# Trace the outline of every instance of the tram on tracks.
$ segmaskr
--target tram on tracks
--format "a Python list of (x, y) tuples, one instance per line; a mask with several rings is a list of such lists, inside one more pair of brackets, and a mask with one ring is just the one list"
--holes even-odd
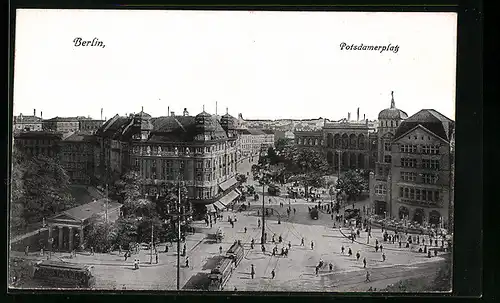
[(215, 268), (211, 270), (209, 277), (210, 282), (209, 285), (209, 291), (215, 291), (222, 290), (229, 279), (235, 267), (237, 267), (243, 258), (244, 256), (244, 251), (243, 247), (240, 242), (236, 241), (233, 244), (222, 258), (217, 264)]

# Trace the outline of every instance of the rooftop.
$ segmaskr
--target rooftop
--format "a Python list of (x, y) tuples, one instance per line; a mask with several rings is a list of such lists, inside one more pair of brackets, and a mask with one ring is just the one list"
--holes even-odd
[(397, 138), (405, 134), (410, 131), (417, 126), (420, 125), (424, 127), (438, 136), (446, 140), (450, 140), (453, 132), (454, 132), (455, 122), (433, 109), (422, 109), (420, 111), (403, 121), (397, 129), (395, 136)]
[[(83, 221), (90, 218), (95, 215), (99, 215), (104, 214), (106, 210), (106, 199), (102, 199), (92, 202), (64, 211), (63, 213), (75, 219)], [(113, 210), (122, 206), (123, 205), (119, 203), (114, 201), (108, 201), (108, 211)]]

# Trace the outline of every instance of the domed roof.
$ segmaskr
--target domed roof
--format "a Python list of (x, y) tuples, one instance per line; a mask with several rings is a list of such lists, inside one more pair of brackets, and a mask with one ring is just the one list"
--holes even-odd
[(395, 103), (394, 99), (393, 92), (391, 92), (391, 104), (390, 108), (385, 109), (380, 112), (378, 116), (378, 120), (385, 119), (396, 119), (398, 120), (405, 119), (408, 117), (407, 113), (395, 107)]

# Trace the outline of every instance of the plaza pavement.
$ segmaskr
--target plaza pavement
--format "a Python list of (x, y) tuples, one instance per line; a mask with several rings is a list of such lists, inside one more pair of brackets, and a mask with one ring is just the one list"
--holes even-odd
[[(219, 247), (222, 247), (223, 255), (235, 241), (240, 240), (245, 248), (245, 257), (234, 271), (224, 290), (253, 291), (366, 291), (370, 287), (383, 288), (402, 279), (418, 276), (427, 276), (430, 280), (436, 272), (444, 256), (428, 258), (422, 253), (415, 252), (416, 246), (409, 249), (395, 244), (384, 243), (381, 230), (373, 228), (370, 244), (366, 244), (367, 233), (363, 231), (355, 243), (345, 237), (350, 231), (345, 228), (334, 227), (330, 215), (320, 212), (319, 220), (312, 220), (309, 216), (307, 208), (317, 204), (300, 199), (290, 200), (283, 197), (269, 197), (265, 195), (265, 207), (273, 209), (281, 214), (281, 224), (278, 224), (276, 214), (266, 220), (266, 230), (268, 237), (265, 254), (261, 252), (260, 245), (261, 228), (258, 228), (257, 210), (261, 211), (262, 197), (257, 201), (250, 201), (250, 209), (244, 212), (228, 211), (223, 212), (223, 220), (219, 220), (211, 228), (206, 226), (204, 222), (193, 222), (197, 233), (186, 237), (187, 254), (190, 262), (189, 267), (184, 266), (185, 258), (181, 256), (181, 267), (180, 282), (181, 289), (192, 289), (198, 287), (196, 279), (208, 275), (220, 257)], [(159, 263), (149, 264), (150, 252), (144, 250), (124, 261), (124, 257), (116, 252), (108, 254), (79, 254), (74, 258), (69, 259), (69, 253), (55, 253), (54, 258), (70, 262), (94, 265), (93, 271), (96, 278), (95, 289), (162, 290), (176, 290), (176, 268), (177, 264), (176, 243), (169, 247), (169, 253), (164, 252), (165, 244), (158, 245)], [(276, 245), (279, 250), (290, 241), (292, 245), (288, 257), (271, 256), (272, 247), (276, 246), (270, 242), (274, 233), (276, 242), (281, 234), (284, 243)], [(225, 236), (221, 244), (211, 239), (219, 226), (224, 229)], [(327, 265), (316, 276), (315, 268), (321, 258), (326, 264), (333, 263), (333, 269), (330, 273)], [(382, 261), (382, 252), (375, 252), (374, 246), (375, 238), (384, 245), (386, 261)], [(227, 216), (238, 217), (233, 229), (228, 222)], [(288, 204), (297, 211), (288, 218), (286, 214)], [(350, 247), (353, 253), (352, 257), (341, 254), (341, 246), (345, 247), (346, 254)], [(133, 261), (137, 257), (140, 261), (140, 270), (133, 270)], [(253, 280), (250, 276), (251, 263), (255, 265), (256, 274)], [(371, 282), (365, 283), (366, 270), (371, 274)], [(32, 253), (28, 258), (41, 259), (40, 254)], [(253, 237), (256, 244), (254, 249), (250, 249), (250, 242)], [(367, 259), (367, 270), (363, 268), (362, 259)], [(274, 268), (277, 277), (271, 280), (271, 272)], [(24, 253), (11, 252), (11, 254), (24, 257)], [(357, 261), (355, 255), (359, 251), (362, 257)], [(305, 241), (305, 246), (299, 246), (303, 237)], [(314, 250), (309, 246), (314, 241)], [(284, 207), (279, 206), (280, 201), (284, 203)]]

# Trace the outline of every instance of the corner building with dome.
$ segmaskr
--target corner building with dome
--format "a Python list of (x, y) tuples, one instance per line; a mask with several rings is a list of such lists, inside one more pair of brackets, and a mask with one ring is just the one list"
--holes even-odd
[(409, 117), (404, 111), (397, 109), (392, 95), (390, 108), (382, 110), (378, 115), (377, 144), (377, 159), (374, 171), (370, 173), (369, 185), (370, 189), (371, 212), (382, 217), (402, 220), (407, 224), (448, 228), (450, 214), (453, 210), (453, 192), (454, 142), (455, 122), (433, 109), (423, 109)]
[(218, 119), (204, 111), (195, 116), (190, 116), (185, 108), (182, 115), (176, 115), (172, 112), (169, 116), (158, 117), (154, 118), (142, 111), (138, 114), (132, 114), (127, 117), (117, 115), (106, 122), (96, 133), (97, 137), (94, 156), (96, 176), (102, 184), (112, 177), (116, 178), (128, 170), (135, 170), (140, 174), (141, 180), (140, 188), (142, 194), (153, 200), (165, 195), (165, 184), (181, 181), (187, 186), (189, 203), (186, 211), (196, 217), (202, 216), (208, 211), (214, 212), (216, 208), (223, 209), (241, 194), (237, 189), (236, 172), (237, 159), (235, 119), (227, 114)]

